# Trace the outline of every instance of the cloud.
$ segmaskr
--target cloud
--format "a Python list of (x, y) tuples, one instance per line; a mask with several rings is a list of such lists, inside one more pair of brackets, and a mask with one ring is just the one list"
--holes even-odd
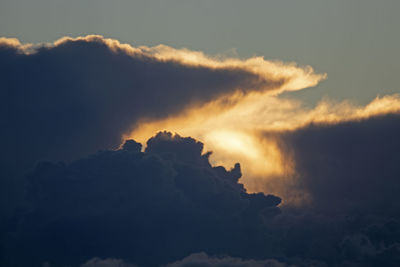
[[(121, 142), (122, 135), (128, 133), (140, 120), (152, 118), (164, 118), (176, 114), (189, 107), (203, 104), (221, 96), (238, 92), (265, 91), (276, 93), (286, 90), (296, 90), (315, 85), (326, 76), (314, 73), (310, 67), (297, 67), (293, 63), (271, 62), (258, 57), (245, 60), (227, 58), (211, 58), (202, 53), (185, 49), (176, 49), (162, 45), (155, 47), (134, 47), (100, 36), (91, 35), (84, 37), (72, 38), (66, 37), (49, 44), (22, 44), (16, 39), (0, 38), (0, 57), (1, 103), (0, 116), (3, 130), (0, 135), (0, 140), (2, 147), (1, 160), (8, 162), (2, 168), (7, 168), (9, 162), (19, 163), (18, 169), (30, 168), (33, 162), (42, 159), (73, 159), (101, 149), (116, 148)], [(22, 149), (26, 150), (23, 156), (19, 154)]]
[[(400, 261), (398, 257), (400, 234), (400, 218), (398, 214), (400, 200), (397, 193), (400, 189), (399, 173), (400, 121), (398, 96), (388, 96), (377, 98), (364, 107), (348, 103), (322, 102), (314, 108), (307, 109), (291, 100), (249, 95), (232, 107), (223, 109), (218, 101), (177, 117), (172, 117), (167, 120), (151, 121), (143, 125), (133, 132), (132, 136), (143, 136), (159, 127), (197, 136), (206, 141), (206, 148), (216, 152), (210, 156), (211, 161), (233, 166), (233, 157), (239, 158), (244, 175), (242, 182), (249, 191), (261, 191), (281, 196), (283, 201), (282, 213), (266, 224), (270, 234), (269, 243), (279, 240), (279, 244), (274, 248), (285, 262), (302, 266), (308, 266), (305, 262), (316, 260), (314, 266), (397, 266)], [(269, 100), (269, 105), (262, 105), (258, 99)]]
[[(0, 211), (2, 219), (9, 217), (23, 193), (22, 175), (31, 170), (39, 160), (65, 160), (70, 161), (102, 149), (116, 149), (123, 141), (123, 137), (143, 121), (165, 118), (178, 114), (194, 106), (199, 106), (224, 96), (234, 94), (245, 95), (256, 90), (273, 94), (315, 85), (326, 76), (317, 74), (310, 67), (299, 67), (292, 63), (272, 62), (259, 57), (244, 59), (217, 57), (210, 57), (201, 52), (184, 49), (177, 49), (162, 45), (154, 47), (136, 47), (96, 35), (74, 38), (66, 37), (52, 43), (38, 44), (22, 44), (19, 40), (11, 38), (0, 38), (0, 119), (1, 123), (0, 140), (0, 201)], [(4, 220), (0, 219), (0, 227)]]
[[(135, 47), (98, 36), (63, 38), (51, 44), (22, 44), (16, 39), (0, 39), (0, 74), (2, 85), (0, 91), (0, 117), (2, 124), (0, 142), (1, 206), (8, 209), (6, 225), (2, 222), (1, 245), (1, 265), (32, 265), (44, 263), (59, 265), (95, 264), (122, 265), (130, 263), (148, 266), (163, 264), (237, 264), (242, 267), (251, 264), (288, 264), (303, 266), (398, 266), (400, 242), (399, 192), (400, 100), (398, 95), (378, 97), (365, 107), (348, 102), (322, 101), (314, 107), (306, 107), (299, 101), (281, 97), (280, 93), (316, 85), (325, 75), (315, 74), (311, 68), (253, 58), (245, 60), (208, 56), (201, 52), (164, 46), (148, 47)], [(14, 179), (30, 170), (26, 186)], [(13, 208), (24, 190), (27, 196), (18, 209)], [(179, 132), (187, 138), (163, 130)], [(41, 159), (52, 160), (43, 162), (32, 168)], [(254, 193), (261, 191), (273, 194)]]
[[(227, 256), (223, 257), (209, 257), (206, 253), (202, 252), (200, 253), (194, 253), (182, 259), (172, 263), (165, 265), (165, 267), (232, 267), (288, 267), (290, 266), (295, 267), (295, 265), (288, 265), (272, 259), (266, 260), (244, 260), (240, 258), (236, 258)], [(132, 267), (136, 266), (119, 259), (114, 259), (110, 258), (106, 259), (101, 259), (96, 257), (92, 259), (81, 265), (81, 267)]]
[(272, 259), (268, 260), (244, 260), (240, 258), (228, 257), (230, 256), (222, 257), (210, 257), (205, 253), (196, 253), (190, 255), (179, 261), (166, 265), (166, 267), (194, 267), (198, 266), (209, 267), (228, 267), (226, 266), (235, 267), (282, 267), (295, 266), (293, 265), (288, 265)]
[(214, 254), (245, 255), (250, 257), (255, 255), (264, 256), (266, 248), (273, 245), (268, 241), (268, 230), (264, 224), (280, 213), (278, 206), (281, 200), (275, 196), (261, 194), (248, 194), (238, 181), (241, 175), (239, 163), (230, 171), (222, 167), (212, 167), (208, 161), (209, 153), (202, 154), (203, 144), (189, 137), (185, 138), (166, 132), (160, 132), (148, 141), (146, 151), (140, 153), (140, 146), (133, 141), (127, 142), (121, 150), (100, 152), (69, 164), (42, 162), (28, 178), (26, 201), (27, 207), (16, 219), (14, 232), (5, 242), (5, 254), (10, 262), (21, 265), (33, 265), (43, 262), (58, 266), (73, 265), (87, 261), (93, 257), (121, 259), (140, 265), (150, 266), (172, 262), (197, 251), (203, 251)]
[(314, 123), (289, 131), (264, 133), (267, 139), (276, 138), (279, 150), (285, 158), (289, 158), (292, 163), (292, 173), (266, 177), (258, 179), (257, 187), (265, 192), (277, 194), (283, 199), (282, 213), (268, 227), (281, 241), (283, 254), (288, 258), (314, 259), (326, 263), (330, 266), (395, 266), (399, 264), (400, 224), (399, 207), (400, 199), (397, 193), (400, 189), (400, 172), (398, 152), (400, 148), (400, 114), (394, 113), (375, 116), (364, 119), (344, 121), (337, 123)]
[[(212, 101), (200, 107), (194, 107), (175, 116), (171, 116), (165, 119), (147, 120), (138, 125), (126, 138), (133, 138), (140, 141), (144, 141), (156, 131), (166, 130), (192, 136), (205, 142), (205, 149), (216, 152), (209, 158), (214, 165), (233, 166), (236, 160), (241, 163), (244, 176), (243, 182), (248, 190), (254, 192), (273, 192), (284, 197), (285, 201), (294, 198), (290, 188), (285, 185), (278, 189), (279, 185), (271, 183), (284, 177), (288, 180), (295, 175), (294, 166), (297, 160), (280, 148), (280, 143), (286, 143), (279, 138), (289, 132), (294, 132), (310, 125), (335, 126), (346, 122), (350, 123), (388, 114), (398, 114), (400, 110), (400, 99), (398, 95), (378, 97), (365, 106), (357, 105), (348, 101), (337, 102), (328, 100), (323, 100), (314, 107), (307, 107), (300, 101), (273, 96), (263, 93), (256, 92), (245, 95), (232, 95)], [(275, 188), (269, 188), (263, 184), (268, 179), (272, 181), (268, 185)], [(304, 196), (298, 196), (299, 201)]]
[[(279, 209), (280, 198), (261, 194), (248, 194), (238, 180), (240, 176), (240, 164), (229, 171), (222, 167), (212, 167), (208, 161), (210, 153), (203, 154), (203, 144), (195, 139), (161, 132), (148, 141), (145, 152), (141, 152), (141, 145), (133, 140), (128, 141), (118, 151), (104, 151), (68, 164), (56, 163), (41, 163), (30, 176), (27, 194), (29, 207), (16, 218), (14, 233), (6, 239), (7, 248), (4, 252), (9, 258), (63, 265), (97, 262), (124, 264), (132, 263), (147, 266), (170, 263), (174, 266), (229, 265), (279, 264), (286, 266), (395, 266), (399, 265), (400, 223), (396, 192), (399, 185), (397, 160), (399, 115), (388, 114), (357, 121), (349, 121), (332, 124), (315, 124), (279, 134), (279, 148), (282, 153), (294, 158), (296, 174), (290, 181), (280, 180), (292, 193), (309, 194), (312, 205), (291, 206), (287, 205)], [(207, 253), (186, 256), (199, 251)]]
[(400, 198), (397, 193), (400, 188), (400, 167), (398, 163), (400, 159), (398, 152), (400, 148), (400, 114), (388, 114), (357, 121), (350, 121), (332, 125), (326, 124), (312, 124), (302, 128), (281, 134), (280, 138), (281, 150), (287, 157), (291, 157), (294, 164), (292, 186), (287, 186), (293, 190), (308, 195), (312, 206), (329, 212), (358, 213), (370, 212), (371, 217), (374, 213), (378, 216), (387, 213), (395, 215), (399, 209)]
[(95, 257), (97, 258), (93, 258), (80, 266), (83, 267), (138, 267), (135, 265), (127, 263), (120, 259), (114, 259), (110, 258), (106, 259), (102, 259)]
[[(397, 197), (388, 191), (390, 187), (395, 189), (398, 183), (389, 179), (383, 191), (368, 179), (374, 176), (344, 177), (328, 177), (339, 181), (318, 182), (319, 176), (300, 176), (297, 184), (291, 184), (293, 190), (311, 193), (316, 204), (313, 208), (301, 206), (278, 208), (281, 198), (260, 193), (249, 194), (238, 181), (241, 175), (240, 164), (228, 171), (224, 167), (212, 167), (208, 160), (211, 153), (203, 153), (203, 144), (193, 138), (174, 135), (168, 132), (161, 132), (148, 140), (146, 150), (141, 153), (141, 145), (133, 140), (127, 141), (120, 150), (99, 152), (69, 164), (42, 162), (28, 178), (26, 206), (16, 217), (13, 232), (8, 234), (3, 244), (4, 265), (28, 263), (32, 266), (46, 261), (51, 266), (74, 266), (81, 263), (110, 266), (128, 266), (133, 263), (142, 266), (157, 266), (161, 264), (172, 266), (380, 266), (396, 266), (399, 262), (400, 219), (397, 214)], [(346, 141), (339, 133), (352, 135), (360, 131), (376, 137), (378, 132), (385, 132), (397, 137), (396, 127), (399, 116), (391, 115), (361, 121), (335, 125), (316, 125), (287, 133), (289, 148), (296, 149), (302, 144), (312, 148), (303, 139), (318, 142), (323, 138), (310, 134), (314, 131), (325, 138), (334, 137)], [(338, 159), (337, 155), (331, 151), (318, 154), (327, 165), (321, 166), (317, 173), (331, 172), (329, 156)], [(347, 191), (348, 178), (363, 182), (365, 188)], [(299, 164), (315, 160), (313, 149), (301, 149), (303, 160)], [(313, 182), (322, 192), (315, 193), (307, 184)], [(362, 156), (366, 151), (360, 151), (359, 160), (363, 162)], [(334, 141), (329, 147), (334, 150), (337, 146)], [(393, 206), (372, 205), (373, 203), (388, 204)], [(342, 198), (350, 191), (350, 199)], [(300, 164), (295, 166), (302, 175)], [(394, 141), (386, 135), (386, 142)], [(340, 171), (346, 175), (347, 167)], [(350, 155), (344, 161), (355, 158)], [(393, 175), (399, 173), (394, 169)]]

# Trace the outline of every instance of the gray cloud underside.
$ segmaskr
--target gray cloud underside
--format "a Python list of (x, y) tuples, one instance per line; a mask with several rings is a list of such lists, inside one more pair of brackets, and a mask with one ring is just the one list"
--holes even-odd
[(311, 205), (316, 209), (339, 213), (358, 212), (366, 212), (379, 214), (386, 213), (396, 214), (400, 207), (400, 199), (397, 193), (400, 189), (400, 139), (400, 114), (387, 114), (366, 119), (335, 124), (312, 124), (298, 130), (283, 133), (279, 136), (282, 151), (287, 155), (293, 157), (294, 165), (294, 176), (291, 180), (293, 191), (304, 192), (310, 195)]

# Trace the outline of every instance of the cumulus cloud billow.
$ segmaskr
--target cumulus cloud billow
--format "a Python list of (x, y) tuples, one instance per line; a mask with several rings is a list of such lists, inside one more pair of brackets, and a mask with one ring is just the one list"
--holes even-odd
[(202, 154), (203, 145), (191, 138), (183, 138), (163, 131), (148, 141), (146, 151), (140, 152), (140, 145), (132, 141), (127, 142), (121, 150), (113, 151), (104, 151), (66, 165), (61, 163), (41, 163), (28, 178), (27, 195), (28, 206), (15, 218), (16, 222), (14, 232), (7, 237), (3, 260), (5, 264), (21, 266), (37, 266), (44, 261), (57, 266), (75, 265), (96, 257), (121, 259), (144, 266), (154, 266), (178, 260), (191, 253), (202, 251), (215, 254), (242, 255), (242, 254), (263, 256), (268, 249), (268, 232), (264, 222), (279, 214), (280, 198), (271, 195), (257, 194), (248, 194), (238, 180), (241, 176), (239, 164), (229, 171), (222, 167), (212, 167), (208, 161), (209, 153)]
[[(304, 175), (305, 161), (315, 162), (317, 158), (328, 158), (332, 155), (334, 163), (327, 159), (323, 169), (315, 170), (319, 175), (312, 174), (315, 165), (307, 172), (308, 176), (298, 177), (297, 189), (291, 184), (293, 189), (309, 192), (313, 197), (314, 208), (284, 206), (282, 210), (277, 207), (282, 199), (271, 195), (249, 194), (238, 180), (241, 175), (240, 164), (228, 171), (222, 167), (212, 167), (208, 161), (210, 153), (203, 153), (203, 144), (192, 138), (185, 138), (162, 131), (148, 141), (145, 152), (141, 152), (142, 145), (129, 139), (120, 150), (99, 152), (68, 164), (43, 162), (28, 176), (26, 206), (15, 215), (13, 226), (3, 240), (2, 261), (6, 266), (37, 266), (45, 262), (51, 266), (96, 266), (154, 266), (170, 264), (170, 266), (397, 266), (400, 261), (400, 225), (396, 207), (397, 197), (389, 189), (398, 187), (396, 166), (394, 162), (388, 163), (392, 170), (380, 163), (386, 170), (384, 174), (386, 185), (377, 188), (374, 173), (349, 177), (348, 167), (341, 168), (343, 178), (328, 177), (327, 186), (319, 180), (340, 162), (345, 165), (350, 158), (334, 158), (335, 152), (328, 150), (318, 150), (314, 143), (331, 138), (332, 145), (325, 146), (335, 151), (340, 150), (332, 141), (336, 138), (351, 140), (342, 149), (354, 142), (359, 149), (352, 150), (358, 157), (352, 157), (355, 170), (363, 170), (359, 165), (368, 157), (361, 148), (372, 140), (367, 136), (376, 138), (382, 135), (381, 142), (395, 142), (397, 116), (391, 115), (358, 122), (350, 122), (333, 126), (313, 125), (284, 136), (301, 157), (300, 145), (307, 145), (309, 156), (298, 163), (299, 175)], [(366, 187), (358, 186), (359, 191), (345, 186), (349, 183), (362, 182)], [(312, 182), (322, 191), (321, 195), (312, 190)], [(396, 145), (385, 158), (390, 160), (396, 150)], [(378, 144), (373, 151), (379, 156), (382, 144)], [(303, 133), (308, 131), (312, 138), (308, 139)]]

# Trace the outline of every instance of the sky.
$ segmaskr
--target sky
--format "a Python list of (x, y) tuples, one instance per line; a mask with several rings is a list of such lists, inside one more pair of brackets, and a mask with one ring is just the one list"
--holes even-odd
[(270, 267), (335, 266), (362, 267), (400, 266), (400, 138), (400, 96), (396, 72), (399, 68), (399, 1), (316, 1), (312, 0), (286, 1), (99, 1), (2, 0), (0, 6), (0, 266), (146, 267), (151, 266), (186, 267), (197, 266)]
[(298, 1), (265, 1), (253, 0), (247, 1), (227, 0), (209, 1), (178, 0), (160, 1), (126, 1), (87, 0), (83, 1), (41, 0), (32, 1), (24, 0), (3, 0), (0, 4), (0, 35), (6, 37), (15, 37), (24, 42), (52, 42), (64, 36), (75, 37), (90, 34), (98, 34), (137, 46), (142, 45), (150, 46), (165, 44), (177, 48), (185, 48), (202, 51), (210, 55), (222, 54), (235, 55), (242, 58), (261, 56), (271, 60), (293, 61), (300, 65), (311, 65), (316, 71), (328, 74), (328, 79), (315, 88), (288, 95), (301, 99), (310, 104), (314, 104), (323, 97), (338, 99), (349, 99), (362, 105), (379, 95), (398, 93), (400, 89), (398, 85), (396, 71), (399, 67), (400, 55), (397, 50), (400, 45), (400, 36), (398, 27), (400, 19), (397, 13), (400, 8), (400, 1), (392, 0), (375, 1), (371, 0), (333, 1), (306, 0)]

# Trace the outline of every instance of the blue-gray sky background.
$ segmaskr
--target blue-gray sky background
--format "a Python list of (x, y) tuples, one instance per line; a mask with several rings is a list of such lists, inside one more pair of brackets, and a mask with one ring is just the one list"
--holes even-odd
[(226, 54), (240, 57), (263, 56), (267, 59), (273, 59), (296, 62), (301, 65), (311, 65), (318, 72), (326, 72), (329, 79), (314, 88), (290, 94), (311, 104), (325, 96), (335, 99), (350, 99), (361, 104), (365, 104), (377, 96), (400, 92), (398, 81), (400, 36), (399, 23), (400, 0), (336, 0), (332, 1), (320, 0), (275, 0), (271, 1), (207, 0), (200, 1), (190, 0), (150, 0), (142, 1), (120, 0), (113, 1), (99, 0), (1, 0), (0, 5), (0, 36), (17, 38), (24, 42), (51, 42), (63, 36), (77, 36), (91, 34), (99, 34), (138, 46), (164, 44), (179, 48), (184, 47), (194, 50), (200, 50), (208, 54)]

